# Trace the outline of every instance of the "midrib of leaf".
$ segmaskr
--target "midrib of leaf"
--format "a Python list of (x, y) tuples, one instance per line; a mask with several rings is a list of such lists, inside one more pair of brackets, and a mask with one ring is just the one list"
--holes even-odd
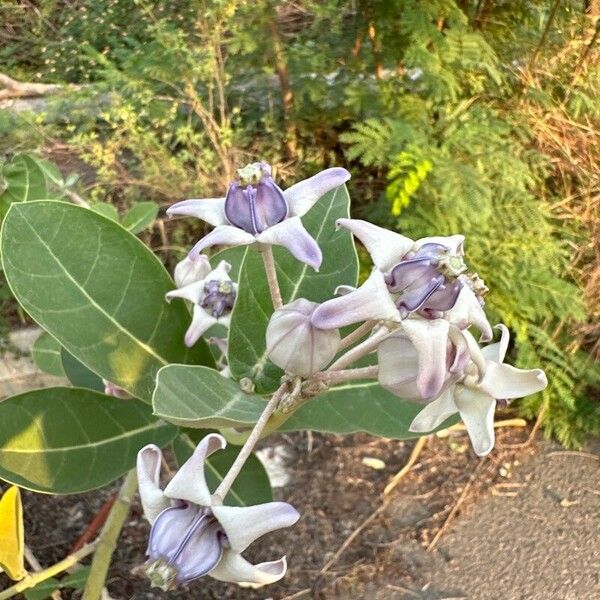
[(104, 316), (120, 331), (121, 331), (143, 350), (154, 357), (164, 365), (169, 364), (168, 360), (159, 355), (149, 346), (134, 336), (131, 332), (126, 329), (111, 315), (102, 308), (74, 278), (64, 266), (57, 256), (53, 252), (49, 245), (40, 236), (25, 216), (21, 214), (21, 217), (33, 233), (68, 279), (72, 282), (76, 289)]
[(144, 427), (133, 430), (125, 431), (121, 434), (95, 442), (83, 443), (76, 446), (65, 446), (57, 448), (31, 449), (17, 449), (2, 447), (0, 450), (0, 455), (4, 453), (29, 454), (44, 454), (60, 452), (65, 452), (100, 447), (122, 439), (126, 439), (139, 434), (165, 425), (163, 422), (157, 421)]

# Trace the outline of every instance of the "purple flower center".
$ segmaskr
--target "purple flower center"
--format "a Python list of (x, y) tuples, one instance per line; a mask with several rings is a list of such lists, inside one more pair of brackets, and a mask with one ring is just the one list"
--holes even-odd
[(214, 318), (218, 318), (231, 311), (233, 307), (236, 297), (235, 289), (232, 283), (228, 281), (211, 280), (206, 283), (204, 287), (204, 298), (202, 299), (201, 306), (210, 313)]
[(272, 179), (270, 166), (262, 162), (249, 165), (238, 171), (239, 180), (232, 183), (229, 187), (225, 201), (225, 215), (231, 224), (249, 233), (256, 235), (287, 218), (289, 211), (288, 204), (281, 190)]
[(219, 523), (208, 508), (182, 502), (180, 505), (165, 509), (157, 518), (151, 529), (147, 554), (149, 558), (146, 567), (146, 572), (151, 580), (152, 584), (165, 590), (173, 589), (176, 585), (201, 577), (213, 569), (220, 561), (224, 548), (228, 545), (227, 538)]
[(461, 256), (451, 253), (449, 248), (441, 244), (430, 243), (424, 245), (416, 252), (393, 267), (386, 279), (389, 291), (399, 295), (396, 304), (402, 316), (406, 317), (409, 313), (419, 310), (423, 316), (430, 318), (437, 318), (443, 312), (452, 308), (456, 302), (463, 283), (457, 278), (467, 269)]

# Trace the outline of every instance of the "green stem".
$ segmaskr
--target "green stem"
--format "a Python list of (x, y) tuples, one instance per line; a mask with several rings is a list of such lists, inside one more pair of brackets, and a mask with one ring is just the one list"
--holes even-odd
[(113, 553), (119, 536), (130, 507), (137, 485), (136, 471), (132, 470), (127, 475), (122, 485), (116, 500), (98, 539), (97, 549), (94, 556), (82, 600), (100, 600)]
[(0, 600), (5, 600), (23, 592), (56, 575), (74, 566), (82, 559), (94, 552), (97, 546), (96, 542), (86, 545), (76, 552), (71, 554), (61, 561), (46, 569), (28, 575), (22, 580), (4, 591), (0, 592)]
[(263, 245), (260, 250), (262, 256), (266, 274), (273, 306), (275, 310), (281, 308), (283, 304), (281, 293), (278, 282), (275, 263), (272, 248), (270, 245)]

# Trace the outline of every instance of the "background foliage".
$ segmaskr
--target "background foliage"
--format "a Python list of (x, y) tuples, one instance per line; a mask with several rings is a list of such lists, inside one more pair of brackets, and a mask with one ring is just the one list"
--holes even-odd
[[(99, 206), (101, 214), (126, 215), (143, 201), (166, 204), (185, 196), (200, 197), (221, 194), (236, 167), (259, 156), (271, 162), (284, 185), (325, 165), (344, 164), (353, 172), (351, 186), (355, 215), (393, 227), (411, 237), (461, 231), (468, 237), (468, 260), (492, 288), (487, 302), (496, 320), (508, 323), (515, 335), (514, 360), (521, 367), (544, 365), (550, 382), (548, 389), (518, 406), (529, 417), (539, 416), (546, 430), (568, 444), (580, 444), (586, 433), (600, 433), (599, 383), (600, 249), (599, 218), (600, 188), (598, 3), (569, 0), (430, 0), (289, 1), (193, 0), (154, 2), (147, 0), (6, 0), (0, 7), (0, 64), (10, 80), (0, 91), (0, 150), (8, 160), (2, 168), (0, 210), (7, 201), (15, 163), (38, 159), (38, 181), (56, 194), (82, 197)], [(151, 231), (140, 234), (170, 264), (179, 257), (192, 232), (159, 219)], [(49, 169), (47, 159), (57, 164), (62, 174)]]

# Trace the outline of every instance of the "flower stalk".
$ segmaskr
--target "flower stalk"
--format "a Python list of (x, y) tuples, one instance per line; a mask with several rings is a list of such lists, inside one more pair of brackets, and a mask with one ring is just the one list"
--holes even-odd
[(97, 541), (97, 549), (94, 555), (89, 576), (87, 581), (82, 600), (100, 600), (101, 598), (110, 562), (125, 520), (128, 514), (132, 500), (137, 488), (137, 479), (135, 470), (131, 470), (127, 475), (124, 481), (106, 522)]
[(378, 365), (375, 365), (366, 367), (340, 370), (329, 370), (318, 374), (314, 377), (316, 379), (330, 383), (340, 383), (345, 381), (377, 378), (379, 369)]
[(277, 276), (275, 263), (272, 248), (270, 245), (263, 245), (260, 249), (264, 265), (273, 306), (276, 311), (283, 306), (283, 302)]
[(344, 369), (376, 349), (379, 344), (391, 331), (387, 326), (382, 326), (382, 328), (367, 339), (354, 347), (344, 354), (329, 367), (326, 372), (339, 371)]

